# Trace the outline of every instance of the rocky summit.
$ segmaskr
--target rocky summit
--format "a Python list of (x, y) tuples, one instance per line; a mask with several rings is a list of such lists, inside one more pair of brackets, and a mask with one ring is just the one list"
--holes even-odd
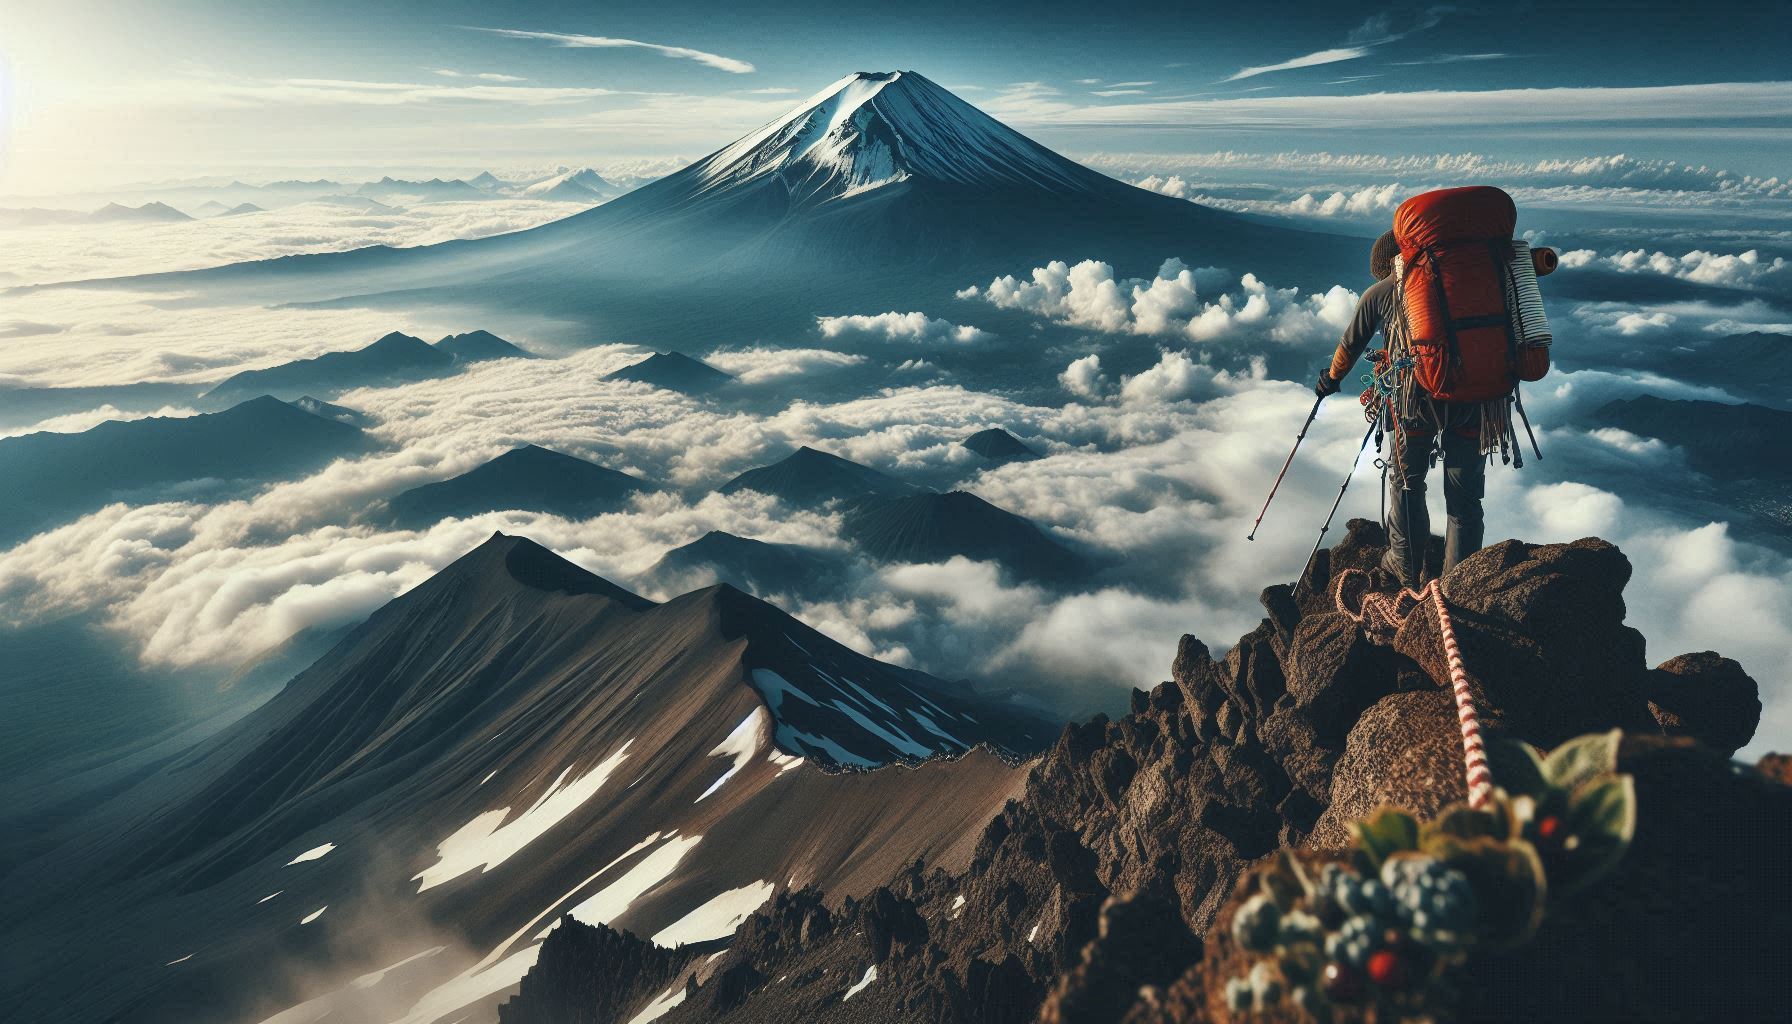
[[(1229, 926), (1256, 871), (1284, 847), (1309, 860), (1333, 857), (1351, 842), (1350, 824), (1391, 803), (1425, 819), (1464, 797), (1463, 746), (1435, 615), (1409, 614), (1389, 643), (1374, 643), (1332, 594), (1343, 570), (1374, 566), (1384, 541), (1378, 526), (1358, 519), (1340, 544), (1314, 558), (1301, 582), (1264, 591), (1265, 620), (1219, 659), (1194, 637), (1184, 636), (1168, 682), (1133, 694), (1129, 714), (1071, 724), (1033, 764), (1024, 791), (984, 827), (968, 866), (954, 873), (916, 860), (858, 899), (809, 888), (782, 893), (746, 920), (726, 948), (661, 950), (627, 932), (564, 923), (548, 937), (539, 963), (501, 1013), (505, 1024), (628, 1022), (938, 1021), (1165, 1024), (1169, 1022), (1313, 1018), (1291, 1012), (1236, 1017), (1220, 991), (1240, 955)], [(1758, 770), (1728, 760), (1752, 735), (1761, 710), (1756, 685), (1736, 663), (1711, 652), (1686, 653), (1650, 668), (1642, 635), (1624, 623), (1629, 560), (1609, 542), (1589, 538), (1569, 544), (1499, 543), (1462, 562), (1441, 582), (1486, 734), (1545, 750), (1592, 731), (1622, 729), (1617, 766), (1635, 781), (1635, 838), (1609, 878), (1558, 903), (1526, 944), (1472, 958), (1445, 1016), (1463, 1020), (1783, 1020), (1780, 981), (1792, 965), (1792, 875), (1782, 870), (1792, 837), (1792, 796), (1785, 759), (1769, 757)]]

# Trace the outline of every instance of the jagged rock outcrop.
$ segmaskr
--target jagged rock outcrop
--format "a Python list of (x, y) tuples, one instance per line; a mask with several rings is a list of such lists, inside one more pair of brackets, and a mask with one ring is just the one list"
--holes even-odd
[[(1070, 724), (1033, 769), (1025, 791), (985, 828), (967, 870), (956, 876), (915, 864), (865, 899), (833, 905), (811, 890), (783, 896), (749, 920), (697, 990), (736, 964), (748, 964), (764, 982), (727, 1015), (729, 1021), (1162, 1022), (1210, 1019), (1210, 992), (1199, 962), (1226, 954), (1218, 923), (1238, 881), (1260, 858), (1285, 845), (1322, 858), (1348, 841), (1347, 823), (1390, 801), (1426, 815), (1463, 796), (1460, 733), (1433, 614), (1411, 614), (1389, 646), (1372, 643), (1330, 597), (1333, 572), (1375, 565), (1383, 542), (1378, 525), (1358, 520), (1340, 544), (1316, 558), (1299, 584), (1264, 592), (1265, 619), (1219, 660), (1193, 636), (1183, 637), (1168, 682), (1134, 694), (1127, 715)], [(1477, 1005), (1534, 1019), (1553, 1015), (1540, 996), (1501, 994), (1501, 971), (1535, 970), (1569, 985), (1572, 943), (1598, 947), (1601, 929), (1655, 929), (1658, 935), (1625, 940), (1626, 978), (1669, 953), (1673, 915), (1690, 913), (1687, 901), (1706, 901), (1710, 924), (1731, 904), (1761, 898), (1740, 920), (1772, 937), (1792, 918), (1783, 883), (1763, 876), (1785, 849), (1790, 791), (1759, 774), (1729, 774), (1723, 757), (1752, 734), (1758, 713), (1741, 697), (1755, 686), (1735, 663), (1693, 654), (1649, 670), (1640, 634), (1622, 622), (1629, 563), (1611, 544), (1592, 539), (1554, 546), (1504, 541), (1462, 562), (1443, 583), (1485, 727), (1545, 748), (1587, 730), (1628, 729), (1625, 769), (1636, 774), (1647, 831), (1614, 906), (1565, 915), (1544, 940), (1484, 976)], [(666, 1024), (714, 1019), (694, 996), (659, 1019)], [(1614, 1006), (1645, 1009), (1653, 983), (1640, 979)], [(1682, 888), (1670, 867), (1680, 856), (1703, 859)], [(1782, 935), (1774, 952), (1742, 960), (1758, 971), (1792, 946)], [(1726, 948), (1701, 922), (1688, 927), (1711, 951)], [(1662, 734), (1683, 733), (1716, 741), (1717, 750)], [(1675, 725), (1656, 721), (1672, 701)], [(1757, 829), (1760, 813), (1780, 818)]]
[[(537, 969), (523, 979), (519, 994), (499, 1007), (499, 1024), (592, 1024), (629, 1018), (635, 1005), (651, 999), (674, 982), (682, 969), (697, 957), (689, 948), (666, 949), (626, 931), (602, 925), (592, 926), (568, 917), (561, 921), (543, 945)], [(607, 965), (602, 973), (582, 969), (593, 962)]]

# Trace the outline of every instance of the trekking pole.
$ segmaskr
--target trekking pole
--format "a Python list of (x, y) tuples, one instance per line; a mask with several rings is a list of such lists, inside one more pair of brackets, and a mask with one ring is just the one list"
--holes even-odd
[[(1328, 516), (1320, 530), (1314, 546), (1307, 560), (1302, 564), (1301, 577), (1306, 576), (1306, 570), (1319, 550), (1340, 506), (1355, 470), (1357, 462), (1380, 424), (1379, 412), (1366, 432), (1360, 445), (1357, 455), (1353, 460), (1351, 469), (1345, 478)], [(1297, 577), (1294, 585), (1297, 589), (1300, 581)]]
[(1298, 435), (1277, 477), (1267, 498), (1254, 523), (1253, 528), (1247, 536), (1247, 541), (1254, 541), (1254, 537), (1298, 449), (1317, 414), (1325, 396), (1320, 396), (1315, 402)]

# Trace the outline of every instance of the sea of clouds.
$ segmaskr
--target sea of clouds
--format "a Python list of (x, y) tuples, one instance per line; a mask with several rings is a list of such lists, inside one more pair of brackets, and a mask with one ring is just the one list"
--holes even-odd
[[(1259, 620), (1258, 591), (1295, 576), (1360, 442), (1363, 423), (1348, 395), (1327, 403), (1255, 543), (1243, 538), (1313, 396), (1308, 386), (1270, 373), (1266, 352), (1323, 365), (1363, 281), (1309, 293), (1275, 285), (1275, 268), (1192, 267), (1172, 253), (1152, 279), (1119, 279), (1109, 264), (1068, 255), (902, 309), (824, 315), (801, 337), (713, 342), (690, 351), (741, 379), (737, 397), (702, 400), (602, 377), (648, 353), (624, 340), (582, 347), (558, 358), (480, 363), (453, 377), (349, 392), (333, 400), (373, 416), (382, 450), (224, 501), (111, 506), (0, 552), (0, 617), (18, 623), (95, 612), (148, 663), (229, 666), (306, 628), (355, 622), (499, 531), (526, 535), (599, 574), (664, 598), (648, 571), (665, 552), (714, 530), (850, 555), (837, 513), (791, 510), (760, 494), (713, 494), (731, 476), (808, 444), (936, 488), (962, 487), (1031, 520), (1099, 566), (1088, 584), (1065, 590), (1016, 581), (988, 562), (882, 566), (860, 562), (827, 594), (773, 595), (786, 609), (855, 648), (940, 675), (1028, 687), (1073, 712), (1116, 708), (1128, 688), (1164, 679), (1179, 635), (1188, 631), (1220, 651)], [(1556, 306), (1560, 371), (1526, 394), (1549, 458), (1518, 473), (1495, 467), (1488, 484), (1490, 534), (1558, 542), (1596, 533), (1624, 547), (1637, 571), (1625, 596), (1654, 662), (1688, 650), (1721, 649), (1762, 678), (1769, 710), (1757, 749), (1792, 744), (1792, 703), (1772, 674), (1792, 645), (1792, 562), (1785, 548), (1658, 499), (1658, 482), (1689, 471), (1677, 450), (1597, 423), (1591, 414), (1607, 401), (1640, 394), (1717, 398), (1723, 393), (1576, 358), (1574, 345), (1659, 332), (1671, 337), (1785, 322), (1783, 259), (1759, 253), (1614, 249), (1569, 252), (1570, 270), (1674, 279), (1706, 290), (1662, 303), (1590, 298)], [(429, 337), (483, 326), (540, 353), (566, 352), (558, 327), (510, 317), (483, 324), (448, 322), (429, 310), (226, 307), (142, 292), (49, 290), (9, 294), (0, 383), (38, 387), (159, 381), (203, 385), (235, 371), (362, 345), (394, 328)], [(506, 511), (404, 532), (368, 522), (363, 513), (400, 490), (467, 471), (510, 448), (531, 442), (580, 456), (660, 485), (621, 511), (584, 520)], [(77, 277), (198, 265), (296, 246), (347, 247), (375, 236), (355, 218), (331, 219), (301, 243), (284, 229), (262, 238), (249, 215), (207, 234), (210, 222), (147, 227), (137, 257), (107, 249), (118, 228), (92, 225), (67, 254), (34, 256), (51, 273)], [(1057, 383), (1045, 393), (970, 386), (944, 364), (1051, 358)], [(497, 223), (435, 203), (378, 228), (389, 244), (414, 244)], [(1011, 430), (1047, 457), (993, 468), (957, 443), (991, 425)], [(1343, 515), (1376, 515), (1373, 452), (1363, 458)], [(77, 430), (115, 415), (102, 405), (16, 429)], [(1058, 331), (1049, 344), (991, 328), (996, 312)]]

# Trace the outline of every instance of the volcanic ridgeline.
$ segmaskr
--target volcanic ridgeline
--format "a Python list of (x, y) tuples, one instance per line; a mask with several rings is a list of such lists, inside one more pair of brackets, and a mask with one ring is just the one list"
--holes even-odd
[[(648, 951), (627, 932), (557, 931), (501, 1018), (507, 1024), (619, 1021), (678, 997), (657, 1019), (668, 1024), (711, 1021), (1125, 1022), (1143, 1024), (1209, 1020), (1219, 980), (1202, 969), (1203, 938), (1248, 866), (1287, 844), (1334, 851), (1347, 842), (1346, 824), (1387, 802), (1427, 815), (1464, 796), (1461, 739), (1434, 617), (1411, 615), (1390, 648), (1371, 644), (1328, 594), (1335, 572), (1374, 565), (1382, 550), (1380, 527), (1354, 520), (1343, 543), (1317, 556), (1295, 590), (1280, 584), (1262, 595), (1268, 617), (1217, 663), (1198, 640), (1184, 636), (1169, 683), (1134, 693), (1129, 714), (1070, 725), (1029, 777), (1025, 793), (986, 826), (965, 871), (911, 864), (862, 899), (809, 889), (782, 894), (742, 925), (724, 956), (679, 967), (669, 988), (605, 986), (604, 1012), (569, 1016), (570, 994)], [(1612, 545), (1591, 538), (1566, 545), (1497, 544), (1467, 559), (1443, 581), (1486, 730), (1544, 747), (1592, 730), (1624, 728), (1620, 767), (1635, 776), (1641, 815), (1636, 839), (1612, 880), (1551, 916), (1531, 946), (1477, 963), (1462, 1003), (1464, 1020), (1765, 1020), (1780, 1011), (1777, 981), (1792, 964), (1792, 879), (1781, 868), (1792, 830), (1792, 788), (1725, 759), (1752, 735), (1760, 713), (1756, 684), (1733, 662), (1706, 651), (1647, 667), (1641, 635), (1622, 622), (1629, 563)]]

